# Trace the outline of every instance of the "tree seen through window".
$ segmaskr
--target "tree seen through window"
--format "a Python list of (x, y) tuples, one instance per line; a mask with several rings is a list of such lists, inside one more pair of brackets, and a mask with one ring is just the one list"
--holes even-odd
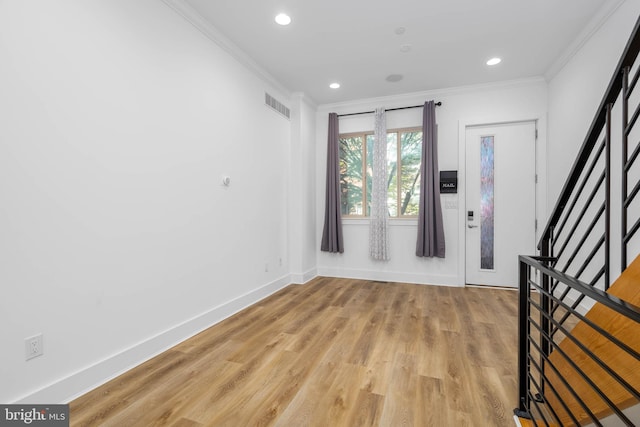
[[(422, 144), (422, 132), (420, 128), (389, 130), (387, 136), (387, 203), (390, 217), (398, 217), (417, 216), (420, 190), (420, 168)], [(342, 215), (367, 217), (370, 213), (371, 197), (372, 157), (374, 136), (371, 132), (340, 135), (340, 169), (341, 209)]]

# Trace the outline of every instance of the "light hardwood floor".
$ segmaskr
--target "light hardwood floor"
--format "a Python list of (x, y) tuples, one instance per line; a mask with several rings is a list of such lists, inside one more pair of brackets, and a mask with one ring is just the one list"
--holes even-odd
[(72, 402), (70, 418), (72, 426), (324, 426), (477, 426), (482, 427), (513, 426), (512, 410), (517, 402), (517, 292), (508, 290), (440, 287), (327, 278), (318, 278), (305, 285), (291, 285)]

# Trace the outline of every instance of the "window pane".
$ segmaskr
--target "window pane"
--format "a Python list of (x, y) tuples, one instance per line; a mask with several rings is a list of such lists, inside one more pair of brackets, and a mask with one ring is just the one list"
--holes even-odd
[[(421, 129), (414, 129), (405, 131), (393, 130), (387, 133), (387, 204), (390, 217), (409, 216), (416, 216), (418, 212), (420, 185), (419, 167), (421, 159)], [(371, 211), (374, 135), (364, 133), (358, 134), (344, 135), (340, 136), (340, 174), (341, 196), (341, 211), (343, 215), (358, 216), (369, 216)]]
[(481, 269), (494, 269), (494, 136), (481, 137), (481, 182), (480, 197), (481, 255)]
[(389, 214), (392, 218), (398, 216), (398, 196), (397, 169), (398, 165), (397, 150), (397, 133), (387, 133), (387, 202)]
[(363, 190), (362, 186), (363, 178), (363, 140), (362, 136), (354, 136), (350, 137), (340, 137), (340, 180), (341, 202), (341, 213), (344, 215), (363, 215)]
[(412, 132), (405, 132), (401, 133), (401, 190), (400, 198), (401, 202), (400, 214), (417, 216), (418, 212), (420, 188), (420, 171), (422, 147), (422, 131), (414, 131)]

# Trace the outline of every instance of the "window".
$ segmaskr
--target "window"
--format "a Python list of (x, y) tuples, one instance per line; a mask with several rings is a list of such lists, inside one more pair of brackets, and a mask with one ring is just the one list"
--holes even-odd
[[(420, 189), (420, 169), (422, 145), (422, 128), (387, 130), (387, 203), (390, 217), (413, 217), (418, 215), (418, 208)], [(372, 132), (357, 133), (340, 135), (340, 174), (341, 196), (341, 211), (343, 216), (354, 217), (366, 217), (370, 215), (371, 197), (372, 155), (374, 136)]]

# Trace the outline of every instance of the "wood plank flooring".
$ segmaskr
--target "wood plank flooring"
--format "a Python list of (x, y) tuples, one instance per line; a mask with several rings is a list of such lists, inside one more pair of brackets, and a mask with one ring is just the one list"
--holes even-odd
[(317, 278), (305, 285), (291, 285), (70, 403), (71, 426), (332, 426), (514, 426), (512, 411), (517, 402), (517, 292), (508, 290), (442, 287), (327, 278)]

